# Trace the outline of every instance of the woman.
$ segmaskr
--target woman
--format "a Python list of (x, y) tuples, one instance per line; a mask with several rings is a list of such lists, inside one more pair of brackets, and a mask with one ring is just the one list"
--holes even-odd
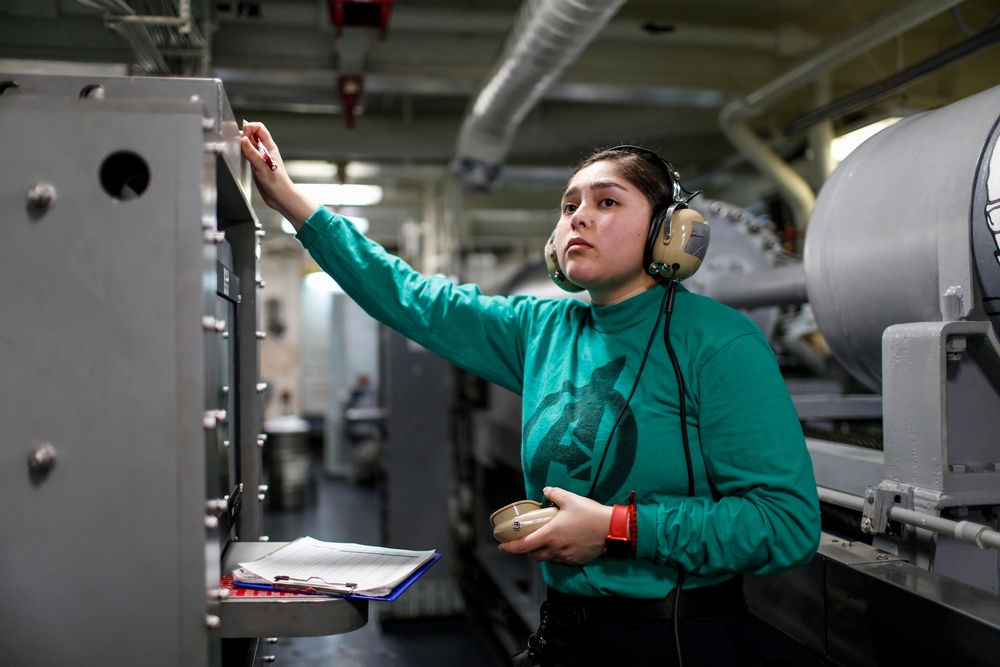
[[(568, 182), (552, 243), (563, 278), (589, 292), (592, 301), (485, 296), (475, 287), (422, 276), (356, 231), (350, 223), (303, 197), (286, 174), (278, 150), (266, 128), (255, 122), (244, 127), (243, 150), (265, 202), (291, 221), (312, 257), (372, 316), (463, 368), (523, 396), (522, 461), (528, 498), (553, 502), (560, 510), (544, 528), (499, 548), (538, 561), (549, 590), (531, 658), (544, 665), (761, 665), (762, 647), (743, 604), (740, 574), (774, 574), (809, 562), (817, 547), (820, 529), (815, 480), (797, 416), (767, 340), (753, 323), (736, 311), (647, 272), (644, 257), (652, 218), (677, 200), (679, 184), (668, 162), (638, 147), (620, 147), (596, 153), (581, 164)], [(256, 148), (260, 141), (279, 167), (271, 171)]]

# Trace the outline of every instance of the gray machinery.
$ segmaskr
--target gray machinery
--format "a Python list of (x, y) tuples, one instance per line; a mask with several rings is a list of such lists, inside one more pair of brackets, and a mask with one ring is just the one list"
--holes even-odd
[[(860, 666), (916, 664), (996, 665), (1000, 651), (1000, 355), (1000, 87), (943, 108), (909, 117), (875, 136), (848, 157), (823, 185), (809, 223), (801, 262), (776, 250), (767, 222), (721, 202), (700, 204), (712, 227), (712, 249), (690, 287), (748, 312), (771, 338), (779, 354), (798, 356), (801, 373), (787, 377), (813, 460), (823, 510), (824, 533), (817, 557), (806, 567), (775, 577), (748, 577), (747, 600), (790, 664)], [(533, 629), (543, 588), (532, 565), (498, 557), (482, 518), (492, 509), (519, 497), (519, 399), (491, 386), (467, 391), (465, 437), (475, 444), (465, 452), (466, 494), (482, 497), (481, 507), (457, 526), (478, 565), (466, 577), (508, 603), (487, 608), (494, 622), (512, 629), (502, 640), (520, 644), (524, 627)], [(541, 272), (524, 275), (511, 292), (551, 293)], [(800, 341), (819, 331), (824, 346), (803, 346)]]
[[(1000, 444), (1000, 345), (997, 338), (1000, 267), (996, 232), (1000, 230), (1000, 149), (1000, 87), (940, 109), (907, 118), (867, 141), (838, 167), (822, 188), (806, 234), (804, 262), (808, 298), (818, 324), (831, 349), (853, 377), (882, 396), (882, 459), (826, 443), (810, 441), (822, 501), (859, 512), (861, 530), (872, 537), (871, 547), (828, 538), (812, 568), (785, 577), (820, 595), (791, 605), (778, 623), (839, 664), (875, 665), (912, 660), (968, 665), (995, 664), (1000, 651), (1000, 542), (997, 510), (1000, 505)], [(773, 586), (771, 599), (788, 601), (788, 593)]]
[(261, 536), (262, 483), (261, 383), (259, 378), (258, 271), (260, 225), (249, 204), (237, 124), (219, 81), (208, 79), (79, 78), (26, 75), (0, 82), (0, 131), (5, 151), (0, 166), (0, 302), (5, 307), (0, 332), (0, 508), (0, 577), (0, 639), (5, 663), (19, 666), (83, 664), (206, 667), (259, 664), (265, 659), (263, 637), (334, 634), (366, 624), (368, 604), (354, 600), (241, 596), (223, 583), (223, 573), (276, 547)]
[[(389, 547), (434, 549), (451, 563), (455, 562), (450, 544), (449, 521), (427, 521), (428, 516), (446, 517), (450, 514), (449, 499), (454, 468), (448, 446), (450, 431), (450, 403), (454, 395), (451, 383), (451, 364), (386, 326), (380, 326), (380, 399), (387, 415), (379, 462), (384, 477), (376, 483), (379, 497), (380, 525), (380, 543)], [(462, 600), (449, 567), (433, 567), (422, 577), (420, 584), (391, 605), (379, 608), (379, 620), (404, 619), (452, 615), (462, 610)]]

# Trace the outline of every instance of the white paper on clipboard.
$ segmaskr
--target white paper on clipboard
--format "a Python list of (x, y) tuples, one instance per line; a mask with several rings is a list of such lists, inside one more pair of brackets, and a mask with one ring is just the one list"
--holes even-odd
[(240, 569), (234, 571), (234, 578), (252, 583), (267, 583), (281, 587), (312, 589), (323, 592), (377, 596), (386, 595), (436, 556), (436, 551), (414, 551), (350, 543), (323, 542), (310, 537), (302, 537), (257, 560), (239, 564)]

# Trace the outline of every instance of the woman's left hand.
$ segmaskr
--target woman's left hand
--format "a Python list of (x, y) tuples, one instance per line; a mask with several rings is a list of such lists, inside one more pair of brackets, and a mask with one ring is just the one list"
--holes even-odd
[(593, 500), (556, 487), (546, 487), (543, 492), (547, 499), (558, 505), (559, 510), (549, 522), (537, 531), (517, 540), (501, 544), (499, 549), (510, 554), (526, 554), (536, 562), (547, 561), (575, 565), (582, 565), (603, 554), (605, 538), (610, 528), (613, 507), (602, 505)]

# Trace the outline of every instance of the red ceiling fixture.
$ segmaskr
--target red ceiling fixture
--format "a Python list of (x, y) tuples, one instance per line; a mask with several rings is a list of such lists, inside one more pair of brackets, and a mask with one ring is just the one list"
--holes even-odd
[(338, 89), (343, 105), (344, 112), (348, 129), (354, 129), (355, 110), (363, 89), (363, 76), (359, 74), (342, 74), (338, 76)]
[(331, 22), (336, 30), (337, 37), (340, 37), (344, 26), (365, 27), (377, 28), (379, 32), (379, 38), (384, 39), (388, 28), (389, 18), (394, 0), (328, 0)]

